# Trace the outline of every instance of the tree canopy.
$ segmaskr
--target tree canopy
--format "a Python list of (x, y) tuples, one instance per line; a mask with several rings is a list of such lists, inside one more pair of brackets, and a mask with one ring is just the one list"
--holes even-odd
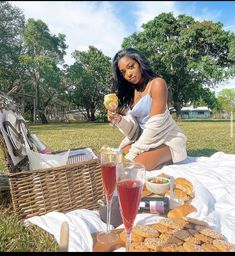
[(23, 32), (25, 23), (25, 19), (22, 11), (18, 8), (13, 6), (7, 2), (0, 1), (0, 87), (2, 91), (10, 91), (14, 85), (15, 81), (20, 78), (21, 70), (19, 66), (19, 57), (22, 52), (23, 46)]
[(57, 64), (63, 63), (63, 58), (65, 54), (66, 45), (65, 42), (65, 35), (61, 34), (57, 36), (51, 34), (47, 26), (43, 21), (30, 18), (27, 22), (24, 29), (23, 36), (25, 48), (25, 52), (20, 57), (21, 64), (24, 68), (25, 72), (25, 79), (27, 80), (27, 84), (31, 86), (31, 90), (35, 91), (36, 103), (36, 115), (38, 114), (41, 119), (43, 123), (47, 123), (47, 119), (44, 113), (45, 109), (53, 98), (54, 97), (58, 96), (58, 92), (62, 91), (63, 89), (61, 81), (62, 77), (61, 76), (62, 73)]
[(225, 80), (235, 75), (234, 70), (234, 52), (235, 44), (233, 44), (235, 37), (234, 33), (224, 31), (222, 23), (214, 23), (211, 21), (195, 21), (191, 16), (181, 15), (174, 17), (172, 13), (163, 13), (147, 23), (142, 25), (143, 31), (135, 33), (128, 37), (124, 38), (122, 45), (123, 48), (132, 47), (137, 49), (144, 53), (159, 76), (165, 79), (168, 85), (170, 93), (172, 96), (172, 103), (178, 115), (183, 104), (197, 100), (204, 93), (209, 96), (206, 88), (213, 88), (220, 82)]
[(103, 107), (103, 97), (108, 91), (111, 85), (111, 63), (110, 58), (106, 56), (99, 50), (93, 46), (89, 46), (88, 51), (80, 51), (76, 50), (73, 54), (73, 57), (76, 59), (75, 63), (68, 68), (67, 73), (68, 83), (75, 86), (75, 90), (69, 95), (75, 105), (83, 112), (85, 109), (85, 116), (88, 120), (95, 121), (95, 112)]
[(226, 88), (222, 90), (218, 93), (218, 101), (220, 105), (223, 112), (230, 113), (231, 111), (234, 112), (235, 110), (235, 89), (232, 89)]

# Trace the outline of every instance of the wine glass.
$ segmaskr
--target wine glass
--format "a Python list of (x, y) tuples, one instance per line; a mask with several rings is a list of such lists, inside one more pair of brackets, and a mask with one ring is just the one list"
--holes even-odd
[(103, 146), (101, 149), (100, 155), (101, 165), (101, 169), (103, 185), (105, 193), (107, 210), (107, 221), (106, 232), (99, 232), (97, 235), (97, 240), (101, 243), (112, 243), (118, 240), (119, 236), (116, 234), (111, 232), (110, 227), (111, 206), (113, 197), (113, 194), (116, 187), (116, 168), (118, 164), (122, 161), (122, 155), (120, 150), (116, 148), (106, 147), (108, 146)]
[(126, 251), (129, 252), (131, 244), (131, 234), (134, 222), (138, 211), (144, 184), (145, 180), (145, 168), (143, 164), (127, 161), (117, 166), (116, 178), (117, 180), (117, 189), (121, 214), (126, 234)]
[[(109, 93), (111, 94), (106, 94), (104, 97), (104, 101), (103, 103), (106, 109), (110, 111), (114, 114), (115, 114), (118, 106), (118, 98), (116, 94), (114, 93)], [(112, 119), (112, 125), (114, 128), (115, 123)]]

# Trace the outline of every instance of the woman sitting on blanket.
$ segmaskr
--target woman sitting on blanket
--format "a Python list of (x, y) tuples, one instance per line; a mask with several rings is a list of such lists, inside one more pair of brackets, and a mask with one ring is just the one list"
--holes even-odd
[(148, 62), (143, 55), (134, 49), (129, 48), (117, 52), (113, 60), (113, 73), (114, 83), (117, 89), (117, 94), (119, 102), (118, 111), (115, 113), (108, 111), (108, 120), (113, 122), (125, 136), (119, 147), (125, 155), (126, 159), (141, 163), (145, 165), (146, 170), (158, 169), (167, 164), (178, 162), (183, 160), (187, 157), (186, 148), (186, 143), (187, 139), (170, 115), (167, 104), (168, 92), (166, 82), (161, 78), (156, 76), (150, 67)]

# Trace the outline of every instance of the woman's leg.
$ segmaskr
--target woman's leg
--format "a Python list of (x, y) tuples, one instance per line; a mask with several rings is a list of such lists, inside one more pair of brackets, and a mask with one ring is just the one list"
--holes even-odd
[[(146, 170), (150, 171), (154, 169), (159, 169), (163, 166), (167, 164), (171, 164), (172, 162), (172, 158), (171, 153), (169, 147), (165, 145), (162, 145), (158, 147), (142, 153), (137, 156), (134, 160), (136, 162), (142, 163), (145, 166)], [(129, 150), (131, 146), (130, 144), (122, 149), (124, 153), (128, 153)]]

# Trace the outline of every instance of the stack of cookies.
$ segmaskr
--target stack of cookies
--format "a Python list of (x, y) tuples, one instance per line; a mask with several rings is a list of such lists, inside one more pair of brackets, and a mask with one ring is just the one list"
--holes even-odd
[[(235, 250), (235, 244), (231, 244), (227, 242), (225, 237), (220, 233), (210, 228), (206, 222), (200, 221), (195, 219), (184, 217), (186, 218), (177, 218), (171, 219), (167, 218), (161, 219), (158, 223), (147, 225), (136, 225), (133, 229), (132, 234), (132, 238), (131, 251), (136, 252), (230, 252)], [(126, 238), (124, 230), (120, 234), (120, 238), (124, 243)]]

